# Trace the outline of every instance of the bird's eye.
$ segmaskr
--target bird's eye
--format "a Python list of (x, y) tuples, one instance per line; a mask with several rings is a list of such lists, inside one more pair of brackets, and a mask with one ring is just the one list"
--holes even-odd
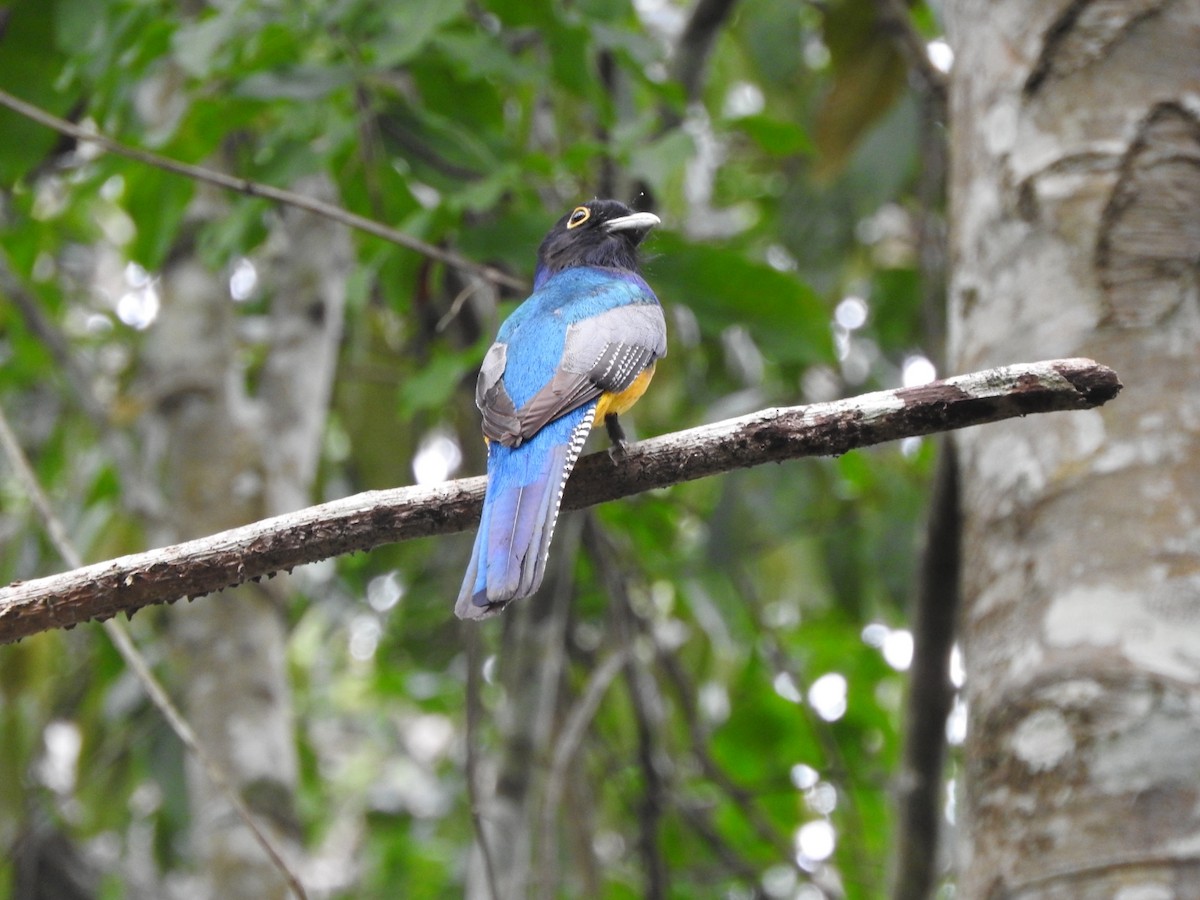
[(581, 206), (574, 209), (568, 219), (567, 224), (568, 229), (577, 227), (589, 220), (591, 213), (587, 207)]

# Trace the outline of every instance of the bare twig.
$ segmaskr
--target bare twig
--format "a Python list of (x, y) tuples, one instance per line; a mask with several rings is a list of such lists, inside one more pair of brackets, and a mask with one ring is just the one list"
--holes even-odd
[[(923, 900), (934, 892), (945, 752), (945, 723), (954, 694), (947, 674), (957, 606), (960, 529), (953, 441), (943, 440), (911, 624), (914, 640), (914, 655), (904, 720), (903, 756), (895, 793), (896, 811), (890, 884), (893, 900)], [(932, 65), (923, 37), (915, 31), (904, 0), (878, 0), (881, 21), (891, 28), (913, 71), (920, 116), (921, 165), (917, 188), (917, 258), (922, 296), (922, 329), (927, 349), (940, 367), (945, 364), (946, 305), (946, 231), (943, 213), (947, 179), (947, 86), (944, 74)]]
[[(115, 619), (103, 622), (106, 633), (155, 706), (187, 750), (199, 760), (213, 785), (222, 793), (252, 834), (297, 898), (304, 900), (307, 896), (301, 883), (255, 818), (234, 784), (202, 745), (190, 724), (173, 703), (124, 628)], [(1, 408), (0, 411), (0, 445), (17, 473), (56, 549), (68, 564), (78, 568), (83, 565), (83, 561), (62, 523), (53, 510)]]
[(924, 38), (915, 28), (904, 0), (876, 0), (880, 24), (892, 34), (910, 67), (917, 75), (925, 92), (937, 103), (941, 113), (940, 119), (944, 122), (948, 95), (947, 76), (931, 62)]
[[(610, 655), (593, 671), (578, 700), (571, 710), (556, 739), (555, 751), (545, 784), (541, 822), (542, 837), (541, 846), (545, 848), (552, 845), (555, 819), (563, 794), (568, 769), (582, 741), (585, 732), (609, 687), (626, 663), (627, 648), (621, 648)], [(553, 897), (556, 887), (552, 878), (543, 880), (543, 896)], [(548, 862), (552, 857), (543, 852), (543, 859)]]
[[(869, 869), (867, 859), (862, 850), (866, 829), (860, 808), (853, 792), (844, 788), (850, 780), (851, 774), (837, 737), (828, 723), (817, 715), (809, 703), (799, 702), (800, 713), (821, 752), (826, 769), (839, 789), (839, 796), (846, 801), (842, 805), (849, 835), (845, 845), (849, 847), (853, 863), (851, 867), (865, 883)], [(738, 578), (741, 600), (746, 606), (755, 624), (755, 632), (761, 636), (759, 643), (767, 662), (776, 673), (785, 674), (791, 679), (802, 697), (808, 697), (809, 685), (802, 671), (796, 668), (783, 646), (775, 629), (765, 622), (762, 613), (762, 604), (746, 572), (739, 569)]]
[(940, 803), (946, 743), (945, 729), (955, 690), (948, 671), (960, 599), (961, 527), (956, 450), (952, 440), (945, 439), (935, 483), (912, 624), (914, 651), (905, 716), (904, 746), (896, 800), (897, 816), (893, 855), (892, 900), (920, 900), (932, 896), (937, 877), (936, 867), (941, 811)]
[(681, 713), (687, 726), (693, 754), (705, 778), (726, 794), (732, 804), (738, 808), (764, 843), (772, 847), (781, 859), (788, 859), (795, 866), (790, 840), (773, 825), (754, 801), (752, 794), (735, 783), (713, 757), (706, 744), (706, 739), (696, 704), (696, 692), (677, 657), (660, 643), (650, 623), (634, 607), (626, 605), (626, 614), (631, 617), (639, 632), (653, 643), (657, 662), (667, 681), (675, 691)]
[[(582, 459), (568, 485), (563, 508), (574, 509), (726, 471), (806, 456), (833, 455), (886, 441), (966, 427), (1034, 413), (1089, 408), (1106, 403), (1122, 389), (1115, 372), (1090, 360), (1074, 359), (1006, 366), (923, 385), (808, 406), (770, 409), (633, 444), (619, 464), (600, 452)], [(148, 605), (202, 595), (307, 563), (396, 541), (463, 530), (477, 524), (486, 479), (479, 477), (425, 487), (409, 487), (361, 494), (268, 519), (192, 541), (0, 588), (0, 644), (42, 631), (134, 611)]]
[[(709, 847), (726, 867), (755, 888), (758, 886), (761, 870), (746, 860), (723, 838), (712, 819), (709, 809), (694, 802), (688, 802), (682, 799), (675, 804), (681, 817)], [(765, 896), (756, 890), (751, 896), (758, 897)]]
[(465, 627), (465, 638), (467, 650), (466, 743), (465, 779), (473, 826), (484, 865), (484, 869), (489, 895), (494, 900), (500, 900), (496, 871), (482, 810), (478, 784), (478, 723), (482, 706), (480, 682), (482, 662), (480, 648), (480, 636), (477, 628)]
[(502, 813), (503, 834), (497, 838), (498, 881), (505, 897), (535, 897), (538, 885), (553, 884), (557, 878), (556, 867), (548, 860), (535, 856), (541, 818), (537, 799), (546, 760), (551, 759), (567, 652), (571, 603), (574, 592), (572, 547), (579, 541), (579, 517), (567, 517), (561, 532), (564, 552), (557, 554), (548, 577), (549, 585), (507, 617), (502, 664), (498, 676), (505, 698), (500, 744), (496, 749), (498, 768), (493, 803)]
[(695, 691), (678, 659), (662, 647), (658, 647), (658, 662), (674, 689), (689, 732), (693, 753), (705, 778), (721, 790), (740, 811), (761, 839), (772, 848), (781, 859), (788, 860), (791, 865), (796, 865), (790, 842), (769, 820), (755, 801), (751, 793), (736, 783), (714, 758), (707, 745), (696, 708)]
[(441, 333), (457, 318), (466, 302), (485, 285), (479, 280), (471, 280), (456, 295), (447, 311), (437, 322), (434, 328), (435, 333)]
[[(656, 682), (636, 652), (628, 652), (625, 661), (625, 675), (637, 736), (637, 758), (642, 774), (643, 788), (637, 816), (638, 832), (637, 846), (643, 863), (645, 883), (643, 894), (649, 900), (661, 900), (668, 895), (669, 885), (666, 861), (662, 852), (660, 833), (667, 793), (666, 785), (671, 773), (671, 767), (658, 742), (661, 729), (663, 704)], [(632, 651), (641, 634), (641, 622), (633, 606), (626, 577), (618, 563), (608, 538), (592, 517), (588, 517), (584, 541), (600, 572), (617, 622), (619, 639)]]
[(25, 454), (1, 407), (0, 410), (0, 446), (13, 467), (56, 550), (69, 565), (78, 568), (83, 565), (83, 561), (70, 539), (65, 527), (54, 512)]
[(71, 395), (97, 432), (102, 443), (111, 455), (120, 477), (122, 486), (122, 502), (130, 509), (156, 522), (163, 516), (164, 504), (161, 496), (144, 475), (126, 434), (114, 428), (108, 411), (96, 394), (89, 374), (72, 351), (67, 339), (41, 307), (38, 301), (12, 273), (4, 259), (0, 257), (0, 291), (16, 308), (29, 331), (42, 343), (71, 387)]
[(737, 0), (697, 0), (680, 37), (674, 53), (674, 75), (683, 87), (688, 101), (697, 101), (703, 85), (705, 65), (720, 29), (731, 13)]
[[(693, 697), (676, 660), (656, 640), (652, 623), (632, 604), (625, 580), (620, 577), (617, 559), (609, 538), (593, 519), (589, 518), (588, 547), (599, 571), (604, 572), (612, 607), (618, 619), (626, 652), (630, 653), (637, 640), (647, 640), (654, 646), (656, 658), (676, 689), (693, 741), (693, 750), (705, 775), (718, 787), (730, 794), (732, 800), (755, 825), (760, 837), (786, 859), (794, 856), (787, 843), (748, 803), (742, 803), (746, 793), (735, 787), (707, 752), (696, 718)], [(639, 757), (647, 782), (643, 805), (638, 817), (642, 832), (639, 843), (647, 863), (647, 897), (661, 894), (666, 888), (665, 864), (657, 851), (656, 823), (661, 813), (660, 804), (667, 795), (668, 781), (679, 781), (676, 766), (661, 772), (652, 736), (660, 730), (656, 721), (663, 704), (657, 683), (647, 668), (634, 657), (626, 662), (632, 705), (638, 727)], [(713, 850), (727, 868), (739, 876), (756, 880), (758, 872), (725, 842), (706, 807), (688, 800), (681, 790), (670, 794), (671, 806)]]
[(111, 426), (108, 413), (93, 391), (88, 377), (71, 351), (67, 339), (50, 319), (34, 296), (30, 294), (10, 270), (6, 262), (0, 257), (0, 291), (18, 312), (27, 329), (45, 348), (52, 358), (56, 367), (66, 378), (82, 411), (95, 428), (103, 433), (109, 433)]
[(175, 174), (249, 196), (259, 197), (305, 210), (388, 241), (450, 266), (475, 272), (492, 283), (523, 291), (529, 286), (524, 281), (492, 267), (477, 263), (449, 250), (433, 245), (400, 231), (344, 209), (331, 203), (258, 182), (172, 159), (152, 152), (126, 145), (108, 136), (53, 115), (0, 89), (0, 105), (78, 141), (92, 143), (111, 153)]

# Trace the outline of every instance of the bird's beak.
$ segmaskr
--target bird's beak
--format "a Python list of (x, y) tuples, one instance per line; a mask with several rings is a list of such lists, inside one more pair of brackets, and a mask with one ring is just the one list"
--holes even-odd
[(645, 212), (638, 212), (632, 214), (612, 219), (604, 223), (603, 227), (607, 232), (630, 231), (647, 231), (661, 223), (659, 217), (651, 213)]

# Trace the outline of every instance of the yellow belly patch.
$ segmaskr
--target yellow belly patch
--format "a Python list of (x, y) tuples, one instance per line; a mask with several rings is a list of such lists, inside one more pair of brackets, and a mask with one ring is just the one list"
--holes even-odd
[(622, 414), (629, 410), (645, 392), (653, 376), (656, 365), (652, 363), (637, 376), (632, 384), (626, 389), (618, 393), (603, 393), (598, 400), (594, 422), (594, 426), (601, 425), (607, 415)]

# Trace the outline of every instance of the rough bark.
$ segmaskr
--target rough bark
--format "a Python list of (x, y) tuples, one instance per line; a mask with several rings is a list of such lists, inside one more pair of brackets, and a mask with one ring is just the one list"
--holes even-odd
[[(890, 440), (995, 422), (1005, 418), (1061, 410), (1082, 410), (1109, 401), (1122, 387), (1113, 371), (1090, 360), (1074, 359), (1003, 367), (919, 386), (801, 407), (771, 409), (636, 443), (618, 463), (602, 452), (581, 459), (564, 494), (564, 509), (574, 509), (739, 468), (806, 456), (832, 455)], [(183, 544), (111, 560), (62, 574), (0, 587), (0, 644), (39, 632), (135, 611), (147, 605), (198, 596), (288, 570), (297, 565), (400, 540), (464, 530), (477, 525), (486, 479), (478, 477), (436, 485), (368, 492), (221, 532)], [(210, 501), (230, 507), (238, 498), (225, 487), (216, 495), (214, 486), (230, 482), (207, 481)], [(232, 447), (237, 434), (228, 430), (217, 434), (222, 446)], [(198, 453), (197, 464), (218, 458)], [(183, 395), (167, 405), (186, 402)]]
[(1096, 355), (1120, 370), (1128, 388), (1118, 404), (1074, 415), (1009, 422), (959, 435), (965, 517), (963, 639), (969, 707), (960, 897), (1198, 897), (1200, 891), (1200, 543), (1200, 311), (1197, 292), (1200, 247), (1200, 4), (1183, 0), (954, 0), (945, 6), (956, 57), (951, 95), (953, 254), (951, 297), (952, 365), (974, 367), (1026, 355)]

